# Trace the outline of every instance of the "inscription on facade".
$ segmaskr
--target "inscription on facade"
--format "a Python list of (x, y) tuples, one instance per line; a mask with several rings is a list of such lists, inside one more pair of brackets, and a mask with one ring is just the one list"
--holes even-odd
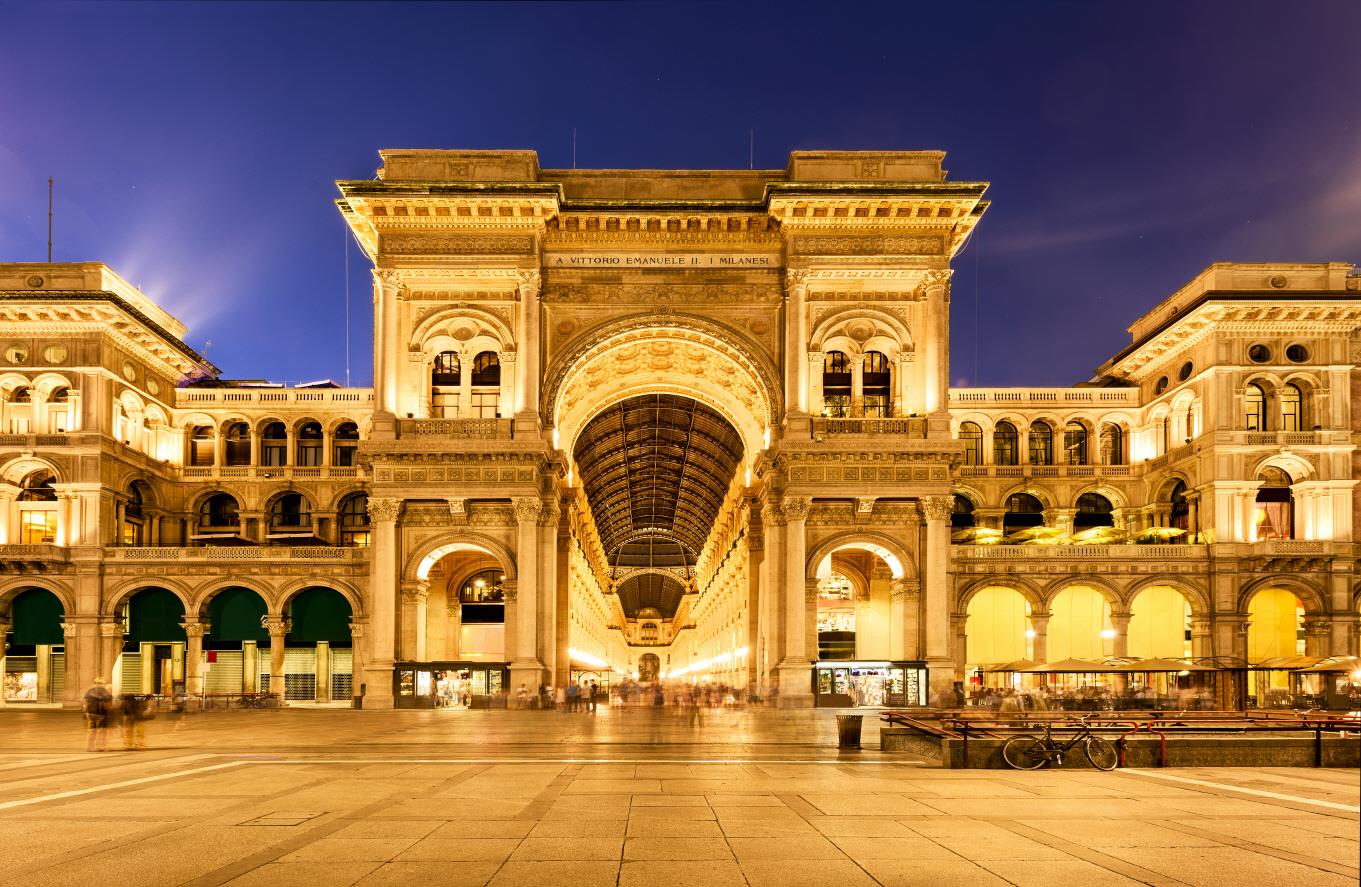
[(554, 268), (697, 268), (775, 268), (780, 266), (779, 253), (673, 253), (651, 252), (575, 252), (545, 252), (544, 257), (544, 266)]

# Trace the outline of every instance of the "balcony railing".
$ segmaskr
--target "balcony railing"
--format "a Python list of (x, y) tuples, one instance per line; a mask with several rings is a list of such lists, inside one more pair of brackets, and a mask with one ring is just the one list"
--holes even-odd
[(1102, 560), (1125, 559), (1154, 560), (1201, 560), (1207, 558), (1207, 547), (1202, 545), (1187, 545), (1109, 544), (1105, 545), (953, 545), (952, 549), (955, 559), (1002, 560)]
[(828, 417), (814, 417), (811, 424), (813, 436), (823, 435), (834, 436), (850, 435), (895, 436), (914, 439), (925, 439), (927, 431), (927, 419), (919, 417), (874, 418), (870, 417), (852, 418)]
[(175, 404), (178, 408), (190, 405), (267, 403), (272, 404), (367, 404), (373, 401), (372, 389), (290, 389), (268, 388), (190, 388), (175, 390)]
[(324, 467), (302, 466), (187, 466), (180, 469), (181, 476), (186, 479), (224, 478), (297, 479), (320, 479), (357, 478), (365, 475), (359, 466), (328, 466)]
[(965, 477), (1033, 478), (1074, 477), (1084, 478), (1093, 477), (1122, 478), (1132, 476), (1132, 467), (1127, 465), (973, 465), (960, 467), (960, 476)]
[(73, 434), (61, 433), (50, 433), (48, 434), (8, 434), (0, 435), (0, 447), (17, 449), (21, 450), (64, 446), (80, 444), (93, 444), (98, 443), (98, 435)]
[(44, 543), (40, 544), (12, 544), (0, 545), (0, 565), (9, 564), (21, 565), (26, 564), (63, 564), (68, 562), (68, 553), (65, 547), (52, 544)]
[(105, 549), (105, 559), (119, 561), (330, 561), (364, 561), (366, 549), (357, 547), (305, 546), (268, 546), (243, 545), (237, 546), (172, 547), (114, 547)]
[(950, 389), (949, 394), (950, 405), (962, 407), (968, 405), (1002, 405), (1043, 407), (1056, 405), (1089, 404), (1096, 406), (1139, 406), (1139, 388), (1000, 388), (996, 389)]
[(513, 436), (513, 421), (507, 418), (473, 419), (455, 419), (434, 418), (430, 419), (407, 419), (399, 420), (398, 425), (399, 437), (445, 438), (459, 440), (510, 440)]

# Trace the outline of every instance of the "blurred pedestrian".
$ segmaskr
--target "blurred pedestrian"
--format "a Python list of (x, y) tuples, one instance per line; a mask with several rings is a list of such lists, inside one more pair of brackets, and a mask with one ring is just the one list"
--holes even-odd
[(87, 752), (101, 752), (106, 750), (108, 722), (113, 701), (111, 692), (102, 680), (96, 679), (94, 683), (84, 694), (82, 706), (87, 721)]
[(568, 685), (567, 694), (567, 698), (568, 710), (574, 712), (578, 710), (580, 698), (581, 688), (574, 682)]
[(154, 697), (131, 694), (122, 697), (122, 729), (124, 748), (130, 750), (145, 750), (145, 723), (154, 716)]
[(589, 712), (594, 713), (597, 711), (597, 696), (599, 689), (598, 685), (594, 680), (589, 684), (588, 707)]

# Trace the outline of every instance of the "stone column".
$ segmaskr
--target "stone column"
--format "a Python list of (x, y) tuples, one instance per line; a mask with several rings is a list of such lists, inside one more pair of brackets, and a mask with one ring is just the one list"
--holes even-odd
[[(362, 690), (366, 691), (367, 687), (361, 685), (365, 680), (365, 653), (364, 642), (366, 627), (366, 623), (352, 621), (350, 625), (352, 663), (351, 667), (352, 685), (352, 695), (358, 695)], [(389, 680), (389, 693), (391, 685), (391, 680)]]
[(522, 683), (531, 694), (536, 692), (542, 680), (544, 666), (538, 652), (539, 570), (538, 558), (539, 550), (538, 520), (543, 510), (541, 499), (534, 497), (516, 497), (512, 501), (517, 523), (516, 550), (518, 597), (516, 611), (516, 642), (510, 667), (512, 696)]
[(956, 663), (950, 658), (949, 645), (950, 616), (948, 598), (949, 523), (954, 500), (948, 496), (922, 497), (920, 502), (927, 529), (926, 536), (924, 591), (925, 651), (932, 694), (939, 689), (950, 689), (955, 679)]
[(823, 410), (823, 380), (822, 373), (825, 353), (820, 351), (807, 351), (807, 389), (807, 411), (810, 415), (817, 416), (821, 415)]
[(527, 430), (537, 429), (539, 401), (539, 370), (538, 365), (539, 343), (539, 295), (541, 284), (540, 273), (536, 270), (521, 270), (517, 274), (521, 313), (520, 335), (516, 344), (520, 363), (519, 407), (516, 418), (528, 423)]
[(403, 284), (398, 272), (386, 269), (377, 269), (373, 271), (374, 283), (374, 412), (390, 415), (396, 414), (398, 374), (396, 362), (407, 349), (398, 346), (398, 301)]
[(785, 277), (786, 295), (786, 318), (785, 363), (787, 370), (785, 401), (787, 413), (802, 414), (809, 412), (808, 389), (804, 376), (808, 368), (807, 355), (806, 304), (807, 286), (805, 282), (808, 272), (804, 270), (788, 270)]
[(1330, 655), (1331, 639), (1333, 627), (1330, 619), (1325, 617), (1308, 619), (1304, 625), (1306, 645), (1305, 655), (1313, 657), (1325, 657)]
[(514, 351), (503, 351), (498, 353), (498, 358), (501, 370), (498, 397), (498, 417), (507, 418), (514, 416), (514, 393), (518, 370), (517, 361), (518, 353)]
[(460, 350), (459, 357), (460, 370), (456, 412), (458, 417), (464, 419), (472, 417), (472, 371), (475, 355)]
[(320, 641), (316, 643), (314, 664), (314, 701), (321, 703), (329, 703), (331, 699), (330, 686), (331, 680), (330, 643), (326, 641)]
[(402, 661), (425, 661), (427, 644), (427, 604), (429, 593), (429, 583), (424, 581), (404, 583), (401, 592), (403, 603), (401, 657)]
[(281, 618), (266, 617), (262, 622), (270, 637), (270, 693), (276, 696), (281, 704), (285, 704), (285, 659), (286, 637), (289, 626), (288, 622)]
[(369, 498), (367, 507), (371, 522), (372, 545), (370, 581), (372, 600), (369, 625), (370, 637), (364, 681), (367, 685), (366, 705), (379, 708), (392, 708), (392, 672), (395, 653), (396, 608), (398, 595), (396, 523), (403, 501), (396, 498)]
[[(446, 655), (448, 659), (455, 660), (459, 659), (461, 655), (461, 602), (454, 598), (448, 602), (446, 613), (448, 621), (446, 631)], [(451, 595), (456, 593), (451, 591)]]
[(925, 411), (929, 415), (948, 409), (949, 299), (949, 283), (952, 272), (948, 269), (939, 269), (927, 272), (923, 279), (925, 295), (926, 335), (922, 349), (924, 357), (925, 383), (924, 399)]
[(811, 505), (809, 497), (786, 497), (780, 507), (784, 520), (784, 568), (783, 587), (784, 655), (780, 664), (780, 706), (785, 707), (809, 707), (812, 702), (811, 677), (811, 656), (806, 647), (807, 629), (809, 614), (805, 580), (806, 543), (805, 524)]
[(891, 381), (891, 389), (893, 401), (891, 416), (905, 416), (914, 411), (910, 397), (911, 392), (908, 380), (913, 359), (913, 351), (904, 350), (898, 353), (893, 364), (893, 375)]
[(1199, 494), (1195, 493), (1189, 493), (1185, 496), (1188, 507), (1188, 535), (1185, 540), (1189, 542), (1194, 542), (1199, 540), (1200, 525), (1199, 516)]
[(1030, 626), (1033, 633), (1030, 658), (1037, 663), (1044, 663), (1048, 661), (1049, 656), (1047, 648), (1047, 627), (1050, 616), (1048, 612), (1041, 613), (1032, 612), (1029, 617)]
[[(6, 663), (6, 653), (8, 646), (8, 640), (7, 635), (11, 628), (11, 623), (0, 620), (0, 679), (2, 679), (5, 673)], [(5, 694), (1, 685), (0, 687), (0, 709), (6, 706)]]
[(1110, 617), (1115, 636), (1112, 645), (1112, 657), (1125, 658), (1130, 656), (1128, 645), (1128, 631), (1131, 614), (1127, 613), (1112, 613)]
[(121, 620), (115, 619), (99, 623), (100, 645), (101, 649), (99, 671), (99, 678), (108, 682), (116, 695), (120, 688), (112, 687), (114, 671), (121, 653), (124, 642), (124, 626)]
[(820, 649), (817, 624), (818, 603), (820, 596), (819, 579), (805, 579), (804, 590), (804, 596), (807, 615), (805, 622), (805, 648), (807, 652), (807, 659), (816, 661), (820, 658)]
[(890, 584), (890, 659), (896, 661), (920, 659), (920, 652), (918, 648), (918, 622), (920, 602), (920, 590), (917, 582), (898, 578)]
[(502, 584), (504, 602), (503, 629), (503, 657), (508, 663), (514, 659), (518, 641), (517, 630), (519, 606), (518, 595), (518, 584), (517, 580), (506, 579)]
[(199, 621), (186, 619), (184, 625), (187, 641), (185, 659), (185, 683), (186, 693), (191, 696), (199, 696), (204, 692), (203, 667), (203, 638), (210, 626)]
[(851, 417), (863, 417), (864, 413), (864, 392), (863, 394), (865, 356), (861, 354), (848, 357), (851, 368), (852, 383), (851, 398)]
[(1212, 624), (1211, 619), (1203, 618), (1193, 618), (1191, 622), (1192, 644), (1192, 658), (1207, 658), (1214, 655)]

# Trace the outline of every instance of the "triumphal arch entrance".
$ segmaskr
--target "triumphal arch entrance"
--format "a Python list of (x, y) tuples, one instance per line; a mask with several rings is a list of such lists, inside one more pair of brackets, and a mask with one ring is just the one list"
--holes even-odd
[(947, 414), (949, 265), (986, 209), (983, 183), (947, 182), (939, 152), (795, 152), (783, 171), (542, 170), (533, 151), (384, 151), (376, 180), (340, 182), (339, 209), (374, 265), (375, 376), (372, 430), (361, 451), (371, 467), (372, 593), (364, 680), (372, 704), (470, 706), (534, 697), (540, 687), (583, 680), (715, 682), (791, 704), (914, 704), (955, 679), (946, 573), (951, 505), (950, 466), (962, 457)]

